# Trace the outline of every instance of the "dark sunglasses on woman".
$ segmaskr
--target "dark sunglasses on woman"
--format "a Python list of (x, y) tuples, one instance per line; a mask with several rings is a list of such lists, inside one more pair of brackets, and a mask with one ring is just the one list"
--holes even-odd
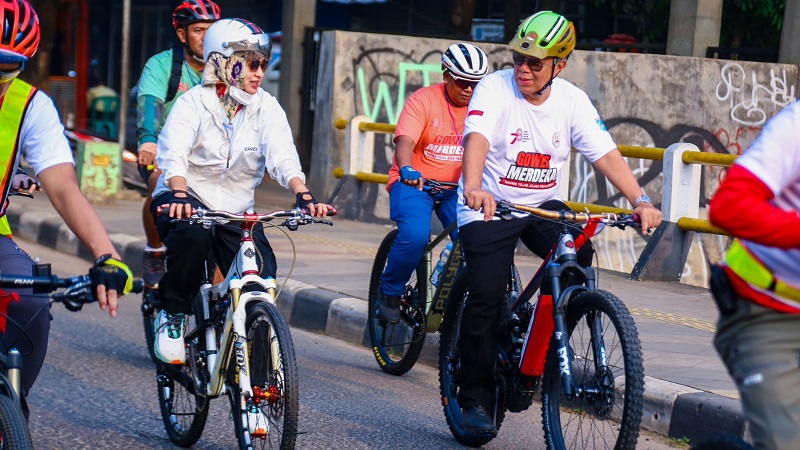
[(262, 71), (266, 73), (269, 63), (269, 58), (260, 59), (248, 60), (246, 61), (251, 71), (255, 72), (261, 66)]

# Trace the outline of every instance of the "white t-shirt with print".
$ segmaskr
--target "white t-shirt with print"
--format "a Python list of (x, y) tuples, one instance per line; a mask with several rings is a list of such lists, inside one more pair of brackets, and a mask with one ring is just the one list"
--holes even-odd
[[(464, 134), (477, 133), (485, 137), (490, 144), (482, 180), (482, 189), (493, 194), (497, 200), (506, 200), (513, 203), (537, 206), (548, 200), (558, 197), (560, 183), (570, 181), (561, 177), (563, 164), (567, 163), (572, 146), (579, 151), (592, 163), (614, 149), (616, 145), (585, 92), (562, 78), (555, 78), (550, 88), (550, 95), (544, 103), (537, 106), (530, 103), (524, 98), (513, 79), (513, 68), (486, 75), (477, 86), (469, 105)], [(483, 219), (483, 213), (467, 207), (463, 197), (463, 176), (459, 188), (458, 226)]]

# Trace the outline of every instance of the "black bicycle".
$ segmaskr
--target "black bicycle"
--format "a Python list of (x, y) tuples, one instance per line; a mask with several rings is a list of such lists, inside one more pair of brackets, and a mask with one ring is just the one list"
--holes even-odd
[[(437, 274), (437, 278), (433, 278), (435, 263), (432, 259), (435, 249), (446, 240), (457, 225), (455, 221), (440, 233), (431, 239), (425, 247), (420, 263), (406, 284), (404, 293), (401, 297), (401, 321), (395, 324), (388, 323), (381, 318), (379, 311), (381, 276), (385, 270), (389, 255), (398, 233), (397, 229), (390, 231), (383, 239), (376, 254), (371, 273), (368, 298), (368, 319), (369, 335), (374, 356), (380, 367), (386, 373), (399, 376), (409, 371), (415, 364), (422, 350), (426, 334), (439, 331), (447, 300), (455, 284), (457, 275), (463, 266), (463, 259), (460, 241), (453, 242), (441, 272)], [(434, 197), (440, 190), (457, 188), (458, 184), (426, 179), (424, 190)], [(518, 292), (522, 289), (518, 273), (514, 267), (513, 275), (509, 282), (509, 289)]]
[[(33, 448), (30, 432), (22, 409), (20, 395), (20, 373), (22, 366), (22, 355), (18, 349), (13, 347), (0, 352), (0, 362), (6, 370), (0, 372), (0, 440), (2, 440), (2, 448), (12, 450)], [(52, 275), (50, 264), (35, 264), (32, 275), (26, 276), (0, 274), (0, 288), (12, 289), (17, 288), (33, 288), (33, 295), (44, 295), (51, 298), (51, 303), (62, 303), (69, 311), (80, 311), (84, 304), (96, 301), (92, 291), (92, 284), (88, 275), (62, 278)], [(24, 332), (25, 327), (4, 314), (8, 326), (16, 326)], [(143, 287), (142, 280), (134, 280), (132, 292), (141, 292)], [(17, 295), (12, 291), (6, 295)], [(64, 291), (55, 293), (59, 288)]]
[[(551, 450), (601, 448), (632, 449), (636, 447), (643, 408), (644, 374), (641, 346), (634, 321), (624, 304), (611, 293), (598, 289), (594, 269), (577, 264), (576, 249), (583, 245), (591, 245), (590, 237), (598, 233), (603, 225), (621, 228), (637, 225), (631, 215), (577, 213), (570, 211), (553, 211), (501, 202), (497, 206), (497, 215), (512, 221), (515, 214), (532, 214), (562, 225), (560, 237), (538, 270), (517, 299), (510, 290), (503, 304), (498, 325), (499, 344), (494, 373), (496, 401), (492, 409), (495, 425), (498, 431), (507, 412), (520, 412), (529, 409), (536, 390), (542, 385), (542, 421), (547, 448)], [(462, 315), (467, 295), (468, 281), (462, 273), (451, 293), (441, 327), (439, 366), (441, 399), (448, 426), (456, 439), (465, 445), (477, 447), (489, 443), (495, 436), (470, 433), (463, 426), (458, 399), (461, 362), (459, 342)], [(570, 231), (578, 223), (586, 223), (581, 235), (574, 239)], [(544, 283), (549, 283), (551, 294), (542, 294), (539, 288)]]

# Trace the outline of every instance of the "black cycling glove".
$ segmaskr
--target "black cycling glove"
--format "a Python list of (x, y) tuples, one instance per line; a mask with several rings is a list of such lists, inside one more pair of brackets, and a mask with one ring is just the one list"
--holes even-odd
[(133, 284), (133, 276), (128, 266), (122, 262), (112, 258), (108, 253), (98, 258), (92, 267), (89, 271), (89, 276), (91, 280), (93, 292), (96, 292), (98, 286), (103, 285), (109, 290), (115, 290), (121, 295), (127, 294), (132, 290)]
[[(314, 204), (315, 206), (318, 202), (313, 196), (310, 192), (306, 191), (307, 192), (300, 192), (296, 194), (296, 207), (306, 209), (308, 209), (308, 206)], [(306, 196), (311, 198), (309, 199), (305, 199)]]

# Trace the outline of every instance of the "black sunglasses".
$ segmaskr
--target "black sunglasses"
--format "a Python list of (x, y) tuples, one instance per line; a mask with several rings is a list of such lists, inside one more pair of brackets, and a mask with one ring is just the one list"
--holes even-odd
[(479, 81), (469, 80), (462, 78), (456, 76), (449, 72), (450, 77), (451, 77), (458, 88), (462, 90), (465, 90), (469, 88), (475, 88)]
[(520, 66), (525, 64), (529, 67), (531, 71), (536, 72), (541, 71), (544, 65), (543, 60), (538, 58), (532, 57), (528, 57), (522, 54), (515, 51), (516, 52), (512, 52), (512, 57), (514, 65)]
[(251, 71), (255, 72), (261, 66), (262, 71), (266, 73), (269, 63), (269, 58), (265, 58), (263, 59), (247, 60), (246, 62)]

